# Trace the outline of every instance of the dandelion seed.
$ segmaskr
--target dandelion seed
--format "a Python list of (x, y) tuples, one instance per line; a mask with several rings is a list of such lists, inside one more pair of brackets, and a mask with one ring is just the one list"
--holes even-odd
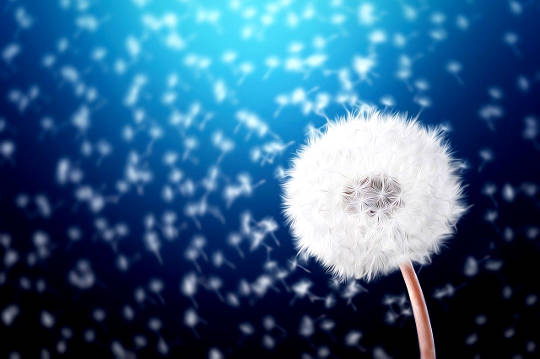
[(376, 64), (375, 60), (371, 57), (355, 56), (353, 60), (353, 67), (355, 71), (359, 77), (360, 81), (365, 81), (370, 82), (369, 76), (372, 70)]
[(19, 307), (16, 305), (9, 305), (2, 311), (1, 316), (3, 324), (7, 327), (11, 326), (15, 320), (15, 318), (19, 315), (20, 311)]
[(503, 38), (503, 42), (509, 46), (516, 56), (520, 57), (522, 55), (521, 54), (517, 46), (517, 44), (519, 40), (519, 35), (514, 32), (508, 32), (504, 34)]
[(493, 161), (494, 160), (494, 156), (493, 152), (489, 149), (482, 149), (478, 153), (482, 161), (481, 162), (478, 168), (478, 172), (481, 172), (486, 164)]
[(315, 325), (313, 320), (308, 316), (304, 315), (301, 320), (300, 322), (299, 329), (299, 334), (304, 337), (309, 337), (313, 335), (315, 331)]
[(250, 323), (245, 322), (239, 324), (239, 330), (240, 330), (242, 334), (247, 336), (252, 335), (255, 333), (255, 329), (254, 328)]
[(265, 61), (265, 65), (269, 68), (268, 69), (263, 77), (263, 79), (267, 79), (274, 70), (279, 66), (281, 62), (279, 58), (276, 56), (269, 56), (271, 57), (267, 57)]
[(374, 24), (378, 19), (378, 18), (375, 13), (375, 7), (373, 4), (369, 3), (363, 3), (358, 6), (357, 12), (358, 20), (358, 21), (361, 25), (370, 26)]
[(162, 280), (154, 278), (148, 283), (148, 287), (150, 291), (156, 295), (160, 300), (162, 304), (166, 303), (161, 293), (163, 290), (165, 286), (164, 282)]
[(456, 19), (456, 25), (460, 30), (465, 31), (469, 29), (470, 23), (469, 19), (466, 16), (462, 15), (458, 15)]
[(190, 308), (185, 311), (184, 316), (184, 325), (185, 325), (192, 330), (197, 338), (201, 338), (196, 330), (196, 326), (201, 323), (204, 324), (207, 322), (198, 316), (197, 312), (192, 308)]
[(164, 264), (160, 253), (161, 243), (156, 232), (151, 231), (144, 233), (143, 239), (147, 249), (148, 250), (154, 254), (158, 260), (160, 264)]
[(490, 198), (490, 199), (495, 206), (496, 207), (498, 207), (498, 204), (494, 197), (495, 192), (496, 194), (497, 189), (496, 185), (492, 183), (487, 183), (483, 186), (482, 191), (482, 193)]
[(458, 82), (462, 85), (464, 84), (463, 80), (462, 79), (459, 75), (459, 74), (462, 70), (462, 65), (459, 61), (452, 60), (447, 63), (446, 68), (446, 69), (451, 75), (455, 77)]
[(92, 288), (96, 281), (96, 279), (90, 265), (90, 262), (84, 259), (78, 261), (73, 269), (69, 271), (68, 275), (68, 279), (71, 284), (76, 287), (80, 289), (87, 289)]
[(244, 254), (239, 245), (242, 242), (243, 238), (240, 234), (234, 233), (230, 233), (227, 237), (227, 243), (233, 247), (237, 252), (241, 258), (244, 258)]
[(0, 142), (0, 156), (14, 164), (13, 158), (16, 150), (16, 146), (14, 142), (10, 140), (5, 140)]
[(469, 277), (472, 277), (478, 274), (478, 263), (476, 259), (472, 257), (467, 257), (464, 268), (464, 274)]

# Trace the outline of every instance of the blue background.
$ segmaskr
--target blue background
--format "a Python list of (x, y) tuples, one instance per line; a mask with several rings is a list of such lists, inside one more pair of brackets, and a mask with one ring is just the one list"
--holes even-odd
[[(417, 268), (431, 314), (438, 354), (440, 358), (471, 357), (538, 358), (538, 306), (539, 144), (537, 134), (540, 96), (539, 5), (538, 1), (340, 1), (318, 2), (288, 1), (10, 1), (0, 1), (0, 315), (1, 352), (12, 357), (156, 356), (219, 357), (417, 357), (416, 332), (399, 272), (372, 282), (334, 283), (318, 264), (297, 257), (281, 211), (281, 173), (311, 130), (359, 106), (374, 106), (387, 111), (407, 112), (425, 124), (444, 126), (455, 154), (467, 164), (463, 174), (470, 211), (457, 225), (457, 232), (431, 265)], [(140, 156), (140, 167), (153, 175), (145, 185), (130, 184), (124, 194), (117, 185), (126, 182), (130, 153)], [(238, 184), (237, 174), (246, 173), (257, 186), (228, 205), (223, 191)], [(71, 170), (84, 174), (80, 180), (58, 181), (59, 160), (68, 158)], [(182, 184), (192, 181), (195, 191), (184, 194), (170, 183), (171, 166), (183, 172)], [(94, 199), (106, 198), (104, 207), (94, 209), (75, 195), (82, 188), (92, 188)], [(188, 113), (195, 102), (202, 109), (192, 122), (171, 123), (172, 113)], [(119, 223), (130, 229), (128, 235), (106, 239), (98, 223), (105, 220), (112, 233)], [(211, 139), (218, 130), (235, 145), (233, 150), (223, 155)], [(127, 104), (125, 100), (138, 74), (147, 78), (135, 103)], [(163, 214), (173, 212), (177, 217), (173, 227), (179, 234), (168, 239), (162, 228)], [(82, 262), (90, 265), (89, 286), (82, 287), (72, 280)], [(195, 219), (185, 213), (187, 206), (206, 197), (209, 208)], [(189, 273), (195, 274), (197, 291), (192, 298), (181, 291), (181, 283)], [(257, 244), (255, 234), (270, 217), (279, 227)], [(81, 106), (89, 110), (89, 128), (82, 132), (73, 122)], [(198, 235), (205, 237), (204, 248), (196, 250), (196, 265), (185, 257)], [(265, 162), (252, 156), (266, 145), (281, 146)], [(358, 73), (353, 64), (358, 56), (371, 59), (373, 67)], [(324, 93), (330, 101), (321, 111), (305, 110)], [(159, 254), (150, 251), (145, 240), (149, 232), (157, 234)], [(238, 118), (247, 111), (260, 125), (250, 130)], [(270, 286), (262, 296), (253, 291), (261, 277), (270, 279)], [(166, 44), (172, 32), (186, 41), (180, 50)], [(232, 233), (241, 234), (241, 255), (226, 239)], [(199, 145), (183, 160), (186, 138), (195, 138)], [(183, 319), (191, 309), (201, 320), (192, 328)], [(180, 157), (172, 166), (164, 163), (164, 155), (172, 150)], [(302, 280), (310, 283), (308, 296), (293, 290)], [(168, 202), (161, 196), (166, 185), (174, 187), (174, 199)], [(231, 265), (215, 265), (211, 257), (221, 252)], [(213, 167), (219, 170), (212, 188), (204, 186)], [(308, 68), (311, 55), (325, 56), (322, 64)], [(248, 212), (253, 219), (248, 230), (242, 230), (242, 217)], [(140, 44), (139, 54), (129, 53), (128, 38)], [(266, 61), (272, 55), (280, 62), (270, 73)], [(299, 60), (300, 72), (285, 66), (290, 59)], [(75, 227), (82, 233), (79, 240), (70, 239), (69, 229)], [(215, 92), (219, 80), (227, 87), (222, 98)], [(99, 155), (100, 142), (112, 148), (110, 154)], [(101, 61), (91, 58), (97, 48), (106, 51)], [(220, 279), (219, 295), (209, 286), (214, 278)], [(74, 82), (65, 78), (66, 68), (77, 72)], [(129, 141), (122, 135), (128, 126), (136, 135)], [(167, 104), (162, 99), (169, 90), (177, 96)], [(350, 301), (345, 293), (351, 285), (358, 289)], [(123, 257), (130, 263), (126, 271), (116, 265)], [(346, 342), (351, 333), (362, 333), (359, 341)], [(149, 17), (160, 25), (155, 30), (144, 23)], [(233, 62), (223, 60), (227, 51), (237, 54)], [(179, 78), (176, 86), (167, 86), (172, 73)], [(155, 278), (164, 286), (156, 292), (151, 286)], [(248, 336), (240, 328), (247, 323), (254, 329)], [(305, 335), (306, 321), (313, 323), (313, 333)], [(285, 96), (290, 103), (280, 107), (277, 96)], [(447, 69), (451, 62), (459, 64), (457, 74)], [(149, 215), (157, 223), (149, 228), (144, 222)], [(351, 86), (337, 76), (347, 72)], [(326, 39), (324, 46), (316, 47), (316, 37)], [(404, 79), (398, 76), (400, 69), (410, 71)], [(54, 124), (52, 129), (44, 128), (44, 119)], [(44, 66), (47, 58), (55, 58), (52, 66)], [(242, 295), (243, 283), (252, 291)], [(83, 152), (84, 145), (92, 148), (90, 155)], [(253, 71), (242, 74), (247, 63)], [(306, 94), (295, 101), (294, 92)], [(377, 31), (383, 40), (372, 40)], [(237, 297), (237, 306), (226, 300)], [(151, 138), (157, 128), (162, 135)], [(124, 315), (127, 307), (135, 316)], [(52, 325), (43, 316), (55, 318)], [(137, 112), (146, 114), (139, 122)], [(286, 277), (281, 281), (276, 268)]]

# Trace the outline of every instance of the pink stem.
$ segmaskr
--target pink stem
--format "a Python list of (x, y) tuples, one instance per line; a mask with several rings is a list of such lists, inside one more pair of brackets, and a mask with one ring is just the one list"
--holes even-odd
[(421, 359), (436, 359), (434, 340), (427, 308), (421, 287), (411, 262), (409, 261), (400, 265), (400, 269), (402, 273), (408, 292), (412, 307), (416, 325), (419, 344), (420, 349)]

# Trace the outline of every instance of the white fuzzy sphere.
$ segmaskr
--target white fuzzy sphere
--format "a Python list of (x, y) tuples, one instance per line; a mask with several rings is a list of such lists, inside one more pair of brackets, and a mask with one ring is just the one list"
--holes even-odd
[(465, 210), (462, 187), (458, 173), (460, 163), (452, 157), (440, 129), (428, 129), (403, 115), (382, 113), (371, 110), (363, 110), (328, 124), (325, 132), (311, 137), (292, 162), (284, 187), (284, 208), (299, 252), (313, 256), (338, 277), (343, 279), (353, 277), (369, 280), (380, 274), (385, 274), (398, 268), (400, 264), (409, 260), (423, 264), (428, 262), (432, 254), (437, 252), (444, 240), (452, 234), (456, 223)]

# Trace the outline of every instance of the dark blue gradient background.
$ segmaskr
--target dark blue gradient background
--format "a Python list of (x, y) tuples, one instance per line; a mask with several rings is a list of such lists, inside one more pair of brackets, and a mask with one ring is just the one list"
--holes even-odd
[[(327, 120), (321, 114), (303, 113), (300, 105), (285, 106), (275, 118), (277, 96), (302, 88), (310, 101), (321, 91), (335, 99), (338, 94), (355, 94), (359, 101), (342, 105), (333, 100), (323, 113), (332, 119), (359, 105), (375, 105), (382, 109), (419, 115), (423, 124), (448, 126), (448, 137), (457, 157), (468, 163), (463, 172), (470, 212), (458, 223), (457, 232), (431, 265), (417, 268), (430, 311), (439, 358), (534, 358), (539, 356), (538, 305), (539, 140), (525, 137), (526, 117), (538, 126), (540, 90), (540, 4), (536, 1), (372, 1), (378, 20), (371, 25), (358, 24), (357, 10), (364, 2), (348, 1), (316, 2), (292, 1), (276, 14), (273, 25), (263, 27), (261, 18), (275, 2), (167, 1), (99, 1), (0, 1), (0, 148), (6, 141), (16, 144), (13, 155), (0, 154), (0, 234), (4, 240), (0, 249), (0, 350), (2, 357), (186, 357), (371, 358), (412, 358), (418, 355), (413, 317), (406, 315), (391, 323), (385, 320), (392, 309), (384, 303), (388, 296), (403, 296), (406, 290), (398, 273), (361, 285), (366, 288), (349, 302), (341, 296), (346, 284), (334, 285), (329, 275), (313, 261), (304, 264), (310, 272), (289, 267), (296, 254), (281, 211), (279, 168), (287, 168), (290, 159), (305, 139), (308, 125), (322, 127)], [(124, 176), (127, 158), (132, 151), (148, 155), (142, 160), (154, 177), (141, 194), (132, 188), (96, 213), (75, 199), (74, 192), (84, 184), (107, 196), (117, 196), (116, 182)], [(193, 197), (178, 195), (168, 204), (160, 196), (170, 173), (162, 158), (167, 151), (183, 152), (184, 135), (197, 137), (200, 146), (192, 152), (197, 161), (177, 161), (177, 167), (197, 185)], [(321, 52), (328, 60), (307, 75), (276, 67), (267, 78), (266, 57), (288, 58), (291, 42), (303, 43), (299, 58), (316, 52), (311, 44), (316, 35), (331, 39)], [(264, 296), (240, 295), (238, 307), (228, 305), (205, 286), (212, 275), (222, 280), (221, 294), (238, 294), (241, 280), (251, 284), (268, 271), (269, 259), (280, 268), (289, 268), (285, 284), (276, 279)], [(258, 221), (270, 216), (280, 225), (275, 234), (280, 246), (268, 235), (264, 240), (270, 251), (262, 246), (251, 252), (248, 234), (241, 243), (244, 259), (227, 242), (228, 234), (240, 231), (241, 215), (247, 211)], [(179, 238), (169, 241), (160, 237), (162, 263), (144, 246), (144, 217), (153, 214), (158, 221), (166, 210), (178, 214)], [(208, 204), (219, 208), (226, 222), (222, 223), (209, 213), (200, 218), (200, 228), (184, 213), (185, 205), (204, 196), (203, 179), (214, 165), (220, 169), (216, 190), (209, 193)], [(168, 12), (180, 19), (175, 29), (186, 41), (186, 48), (178, 51), (165, 46), (166, 28), (154, 32), (143, 25), (144, 14), (159, 17)], [(205, 254), (220, 250), (236, 268), (218, 267), (199, 257), (200, 272), (184, 257), (194, 235), (206, 237)], [(194, 102), (213, 115), (202, 130), (195, 124), (182, 133), (168, 121), (173, 110), (186, 112)], [(197, 313), (203, 320), (194, 331), (184, 324), (184, 314), (194, 303), (179, 290), (182, 279), (189, 272), (198, 273)], [(249, 197), (239, 197), (228, 209), (222, 195), (225, 186), (236, 181), (237, 173), (249, 173), (254, 183), (265, 180)], [(72, 85), (61, 79), (61, 67), (68, 65), (77, 68), (80, 82), (97, 89), (98, 99), (91, 103), (75, 93)], [(85, 173), (82, 182), (60, 185), (54, 175), (60, 158), (68, 158)], [(90, 262), (96, 283), (84, 290), (72, 285), (68, 275), (82, 258)], [(113, 245), (99, 236), (95, 223), (100, 217), (110, 224), (126, 223), (130, 234)], [(266, 123), (273, 135), (252, 135), (236, 121), (238, 110), (251, 111)], [(250, 159), (251, 150), (271, 141), (290, 145), (264, 166)], [(86, 140), (93, 143), (105, 139), (113, 147), (112, 153), (100, 161), (95, 155), (82, 156), (81, 143)], [(336, 304), (328, 308), (323, 300), (296, 297), (290, 287), (304, 278), (312, 282), (311, 293), (318, 298), (335, 297)], [(144, 74), (148, 80), (134, 108), (123, 103), (136, 74)], [(354, 56), (374, 55), (375, 65), (363, 82), (352, 68)], [(72, 124), (72, 116), (83, 103), (91, 109), (90, 128), (82, 135)], [(37, 230), (49, 234), (48, 255), (31, 265), (27, 258), (39, 252), (32, 239)], [(235, 142), (234, 150), (217, 163), (220, 153), (210, 140), (217, 130)], [(177, 98), (171, 105), (161, 102), (170, 73), (178, 74)], [(27, 93), (32, 86), (39, 87), (39, 95), (22, 111), (13, 100), (13, 92)], [(97, 31), (87, 31), (75, 25), (77, 17), (90, 14), (100, 21)], [(196, 70), (184, 62), (189, 53), (205, 57), (212, 62), (206, 70)], [(490, 103), (504, 112), (490, 127), (479, 111)], [(42, 216), (34, 205), (35, 196), (45, 195), (53, 208), (52, 216)], [(196, 20), (205, 8), (221, 13), (217, 27)], [(407, 82), (396, 76), (402, 56), (414, 59)], [(347, 68), (355, 87), (346, 92), (334, 71)], [(306, 338), (298, 333), (303, 316), (314, 319), (315, 332)], [(311, 5), (317, 14), (289, 27), (286, 16), (300, 15)], [(225, 81), (229, 91), (224, 101), (217, 101), (213, 90), (217, 80)], [(125, 46), (129, 35), (141, 42), (141, 53), (131, 57)], [(360, 347), (346, 346), (345, 337), (352, 330), (361, 331)], [(58, 131), (44, 134), (40, 121), (45, 117), (53, 118)], [(369, 34), (377, 29), (384, 31), (388, 39), (379, 45), (369, 41)], [(160, 299), (147, 287), (154, 277), (164, 281)], [(79, 226), (83, 239), (73, 243), (65, 233), (70, 226)], [(255, 69), (240, 83), (239, 64), (248, 61)], [(460, 82), (446, 68), (450, 60), (461, 63)], [(21, 52), (8, 61), (4, 54), (9, 44), (19, 44)], [(128, 124), (138, 131), (132, 142), (123, 140), (122, 131)], [(116, 263), (121, 254), (132, 260), (128, 271), (118, 270)], [(90, 59), (96, 46), (108, 50), (101, 63)], [(233, 66), (221, 60), (227, 50), (234, 50), (238, 57)], [(503, 185), (510, 185), (517, 195), (510, 202), (502, 196)], [(242, 335), (238, 325), (248, 322), (256, 329), (251, 336)], [(41, 319), (45, 310), (56, 318), (53, 326), (46, 328)], [(396, 32), (408, 37), (404, 48), (392, 44)], [(129, 63), (124, 74), (116, 73), (114, 65), (119, 58)], [(240, 35), (245, 26), (253, 26), (257, 35), (245, 40)], [(27, 208), (18, 207), (15, 200), (23, 193), (31, 199)], [(42, 62), (45, 55), (55, 53), (56, 63), (49, 69)], [(20, 25), (21, 10), (34, 20), (29, 28)], [(480, 152), (488, 148), (494, 155), (493, 160), (483, 164)], [(512, 47), (503, 40), (507, 33), (515, 33), (519, 40)], [(156, 126), (162, 129), (162, 137), (152, 142), (149, 131)], [(69, 40), (69, 47), (62, 54), (57, 49), (60, 38)], [(486, 184), (495, 184), (494, 201), (484, 193)], [(447, 37), (438, 42), (429, 34), (443, 29)], [(391, 106), (381, 105), (381, 98), (390, 94), (396, 102)], [(145, 110), (146, 118), (137, 125), (134, 110)], [(122, 313), (127, 304), (136, 312), (130, 321)], [(470, 276), (464, 268), (472, 260), (479, 268)], [(271, 316), (279, 327), (265, 328), (264, 317)], [(135, 291), (142, 288), (148, 299), (137, 303)], [(415, 20), (403, 16), (408, 7), (418, 11)], [(467, 30), (455, 23), (460, 16), (469, 19)], [(494, 86), (504, 94), (499, 100), (489, 94)], [(107, 313), (102, 321), (94, 318), (96, 308)], [(162, 322), (158, 331), (149, 327), (152, 318)], [(491, 223), (485, 216), (492, 209), (499, 216)], [(331, 22), (336, 14), (347, 19), (342, 25)], [(420, 106), (418, 99), (428, 96), (431, 106)], [(454, 292), (441, 298), (439, 290), (451, 287)], [(135, 336), (144, 336), (147, 345), (137, 346)], [(7, 258), (15, 250), (18, 260), (12, 265)], [(262, 345), (269, 337), (276, 344), (269, 348)], [(429, 89), (421, 90), (417, 82), (427, 81)], [(17, 314), (13, 320), (5, 319), (15, 307)], [(510, 228), (514, 234), (510, 241), (504, 234)], [(520, 77), (528, 83), (527, 88), (519, 87)], [(253, 18), (244, 17), (245, 11), (255, 11)], [(91, 330), (95, 340), (84, 337)]]

